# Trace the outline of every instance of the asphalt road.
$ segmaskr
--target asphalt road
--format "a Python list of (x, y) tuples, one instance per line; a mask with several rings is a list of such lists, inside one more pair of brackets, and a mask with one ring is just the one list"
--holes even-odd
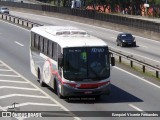
[[(118, 33), (120, 33), (120, 31), (116, 31), (103, 28), (89, 25), (81, 23), (74, 22), (72, 21), (55, 18), (51, 17), (43, 16), (32, 14), (25, 13), (12, 11), (11, 14), (17, 16), (24, 18), (26, 18), (35, 22), (40, 23), (46, 25), (57, 25), (70, 26), (74, 26), (85, 30), (89, 33), (102, 39), (107, 42), (108, 46), (112, 48), (122, 52), (128, 55), (131, 55), (136, 58), (142, 61), (146, 61), (153, 65), (159, 65), (160, 67), (160, 62), (159, 57), (160, 59), (160, 53), (157, 51), (159, 51), (160, 41), (157, 41), (145, 38), (145, 36), (143, 37), (135, 36), (137, 43), (137, 47), (133, 48), (125, 47), (126, 48), (121, 48), (118, 46), (116, 46), (116, 38)], [(126, 32), (128, 32), (127, 30)]]
[[(0, 30), (0, 37), (1, 35), (0, 42), (1, 42), (0, 47), (0, 90), (1, 88), (0, 97), (0, 109), (4, 111), (8, 110), (8, 108), (12, 108), (12, 104), (15, 103), (19, 103), (15, 105), (17, 106), (16, 110), (21, 111), (69, 111), (68, 109), (63, 106), (57, 101), (51, 97), (46, 93), (39, 88), (39, 85), (38, 87), (34, 84), (38, 84), (38, 83), (35, 78), (31, 75), (29, 64), (29, 32), (25, 30), (20, 29), (18, 30), (14, 30), (15, 28), (16, 27), (6, 24), (4, 24), (1, 20), (0, 22), (1, 27)], [(30, 78), (31, 82), (22, 76), (18, 73), (16, 71), (22, 72), (20, 73), (26, 76), (24, 77)], [(69, 117), (68, 120), (74, 119), (73, 117)], [(11, 67), (15, 68), (17, 70), (12, 69)], [(9, 64), (10, 66), (6, 65)]]
[[(4, 110), (10, 106), (13, 102), (17, 102), (20, 110), (58, 110), (83, 111), (160, 111), (160, 103), (159, 105), (160, 98), (159, 94), (160, 90), (160, 86), (154, 85), (156, 84), (151, 83), (144, 79), (127, 72), (117, 67), (113, 67), (111, 72), (112, 92), (111, 96), (102, 96), (101, 99), (96, 101), (92, 100), (71, 100), (73, 101), (62, 100), (57, 97), (52, 90), (46, 87), (41, 88), (35, 77), (31, 74), (29, 66), (29, 38), (30, 34), (28, 30), (9, 24), (0, 20), (0, 71), (0, 90), (1, 88), (0, 95), (0, 109)], [(115, 41), (110, 37), (115, 37), (117, 33), (113, 33), (110, 31), (104, 32), (100, 35), (96, 32), (95, 34), (102, 37), (102, 35), (109, 36), (106, 40), (108, 40), (108, 44), (115, 46)], [(106, 120), (104, 117), (99, 118), (95, 117), (80, 117), (81, 119), (88, 120), (92, 119), (94, 120), (101, 119)], [(136, 53), (136, 49), (140, 49), (144, 50), (146, 49), (140, 47), (138, 48), (132, 48), (134, 49), (126, 48), (121, 49), (126, 51), (132, 50)], [(109, 117), (107, 120), (115, 120), (120, 119), (119, 117)], [(148, 41), (147, 46), (150, 42), (155, 45), (160, 44), (147, 40), (145, 41)], [(93, 33), (97, 29), (90, 29), (89, 33)], [(139, 119), (147, 119), (149, 120), (154, 118), (145, 118), (138, 118)], [(136, 118), (130, 118), (120, 118), (123, 119), (138, 119)], [(138, 38), (139, 41), (143, 40), (145, 38)], [(99, 29), (103, 31), (107, 31), (101, 28)], [(58, 21), (61, 22), (59, 19), (56, 24), (58, 24)], [(66, 24), (63, 21), (62, 24)], [(9, 87), (3, 87), (7, 85)], [(150, 56), (147, 52), (145, 53)], [(89, 28), (83, 27), (85, 29)], [(61, 119), (66, 119), (65, 117)], [(157, 120), (160, 118), (155, 118)]]

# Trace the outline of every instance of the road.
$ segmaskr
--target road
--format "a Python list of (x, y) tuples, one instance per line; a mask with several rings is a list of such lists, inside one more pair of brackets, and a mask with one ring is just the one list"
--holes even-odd
[[(117, 67), (113, 67), (111, 74), (112, 90), (112, 94), (109, 96), (102, 96), (100, 100), (95, 101), (93, 100), (87, 101), (83, 100), (79, 101), (75, 100), (72, 101), (62, 100), (57, 97), (52, 90), (46, 87), (41, 88), (35, 77), (33, 77), (30, 71), (29, 64), (29, 40), (30, 34), (28, 30), (7, 23), (0, 20), (0, 64), (1, 68), (0, 75), (0, 83), (1, 81), (0, 88), (4, 90), (0, 92), (1, 99), (0, 100), (0, 105), (2, 110), (7, 108), (14, 102), (19, 103), (20, 110), (57, 110), (84, 111), (159, 111), (160, 107), (159, 103), (160, 99), (159, 93), (160, 91), (160, 86), (151, 83), (144, 79), (127, 72)], [(81, 117), (81, 119), (88, 120), (92, 119), (95, 120), (99, 119), (105, 120), (107, 119), (103, 117), (99, 118), (95, 117), (88, 117), (90, 118)], [(110, 117), (106, 120), (119, 120), (120, 118)], [(112, 41), (107, 44), (114, 44), (115, 43), (113, 39), (107, 40)], [(129, 119), (138, 119), (136, 118), (121, 118), (122, 120), (124, 119), (128, 120)], [(107, 32), (105, 35), (112, 37), (107, 30)], [(137, 118), (140, 119), (146, 119), (150, 120), (152, 118)], [(131, 51), (135, 52), (138, 47)], [(112, 33), (113, 36), (118, 33)], [(122, 48), (124, 49), (131, 50), (128, 48)], [(89, 33), (93, 33), (94, 29)], [(151, 54), (145, 53), (149, 56)], [(147, 42), (152, 42), (151, 40)], [(99, 28), (103, 30), (105, 29)], [(10, 87), (3, 87), (8, 86)]]
[(67, 20), (64, 20), (56, 18), (51, 17), (43, 16), (32, 14), (18, 12), (12, 11), (11, 14), (14, 15), (32, 20), (32, 21), (40, 23), (46, 25), (57, 25), (70, 26), (74, 26), (85, 30), (89, 33), (102, 39), (107, 42), (110, 47), (117, 50), (122, 52), (128, 55), (132, 55), (134, 57), (143, 61), (147, 61), (153, 65), (159, 65), (160, 67), (160, 62), (159, 57), (160, 59), (160, 53), (155, 51), (159, 51), (160, 41), (156, 41), (149, 39), (145, 38), (145, 36), (143, 37), (135, 36), (137, 43), (137, 47), (131, 49), (127, 47), (125, 48), (121, 48), (118, 46), (116, 46), (116, 38), (119, 31), (116, 31), (103, 28), (89, 25), (75, 22)]

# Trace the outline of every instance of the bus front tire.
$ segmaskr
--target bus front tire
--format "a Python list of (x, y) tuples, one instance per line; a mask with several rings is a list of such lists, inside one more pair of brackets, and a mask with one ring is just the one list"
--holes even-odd
[(38, 69), (38, 76), (39, 82), (41, 87), (45, 87), (45, 84), (41, 78), (40, 69)]
[(41, 87), (45, 87), (45, 82), (44, 84), (43, 80), (39, 79), (40, 85)]
[(56, 86), (55, 87), (57, 96), (61, 99), (64, 97), (60, 94), (58, 86), (58, 83), (56, 81)]

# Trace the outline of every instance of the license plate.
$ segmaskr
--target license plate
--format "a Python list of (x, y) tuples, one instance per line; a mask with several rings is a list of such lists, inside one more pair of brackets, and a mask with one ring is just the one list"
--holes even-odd
[(92, 91), (85, 91), (84, 94), (92, 94)]

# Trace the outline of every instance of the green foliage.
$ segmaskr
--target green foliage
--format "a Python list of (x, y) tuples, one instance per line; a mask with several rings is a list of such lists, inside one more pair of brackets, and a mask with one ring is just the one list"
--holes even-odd
[(155, 4), (158, 5), (160, 5), (160, 0), (155, 0)]
[[(134, 4), (139, 3), (137, 4), (141, 3), (145, 3), (146, 1), (146, 0), (81, 0), (84, 1), (89, 5), (105, 5), (110, 3), (110, 5), (111, 3), (113, 7), (115, 4), (121, 4), (119, 5), (126, 3), (133, 3)], [(153, 4), (160, 5), (160, 0), (147, 0), (148, 3), (151, 4)], [(37, 1), (45, 2), (56, 3), (58, 0), (39, 0)], [(60, 1), (64, 3), (64, 2), (68, 2), (73, 0), (59, 0)]]

